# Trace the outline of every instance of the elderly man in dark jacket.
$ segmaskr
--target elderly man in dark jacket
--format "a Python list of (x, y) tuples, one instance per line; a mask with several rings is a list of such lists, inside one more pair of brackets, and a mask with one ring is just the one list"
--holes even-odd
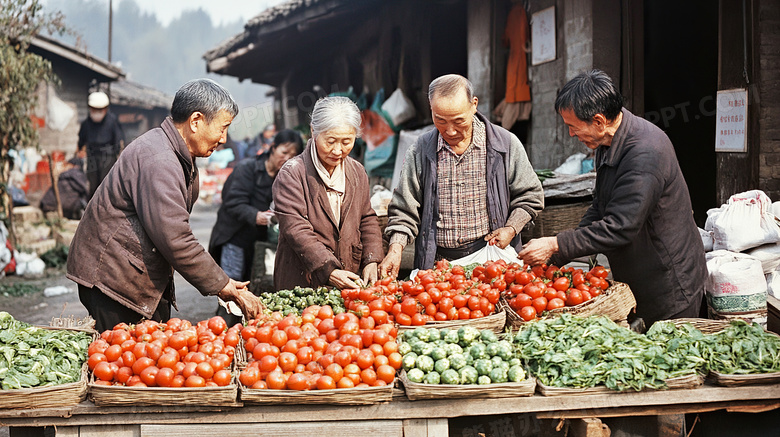
[(170, 117), (158, 128), (153, 129), (135, 140), (126, 148), (91, 200), (71, 243), (67, 267), (67, 277), (78, 283), (80, 299), (97, 323), (97, 330), (110, 329), (119, 322), (136, 323), (143, 318), (164, 321), (170, 318), (171, 305), (175, 305), (173, 275), (176, 270), (204, 295), (216, 295), (224, 300), (236, 302), (248, 317), (254, 317), (262, 308), (256, 297), (245, 286), (249, 283), (231, 280), (194, 237), (189, 222), (189, 215), (198, 196), (199, 182), (195, 158), (209, 156), (225, 139), (227, 129), (239, 109), (227, 90), (209, 79), (199, 79), (184, 84), (175, 95)]
[(552, 262), (559, 265), (573, 258), (602, 252), (608, 257), (614, 279), (629, 284), (637, 300), (637, 316), (643, 318), (647, 326), (658, 320), (699, 316), (707, 273), (703, 245), (693, 218), (689, 192), (678, 163), (673, 145), (664, 132), (649, 122), (634, 115), (622, 106), (622, 97), (604, 72), (595, 70), (579, 75), (566, 84), (557, 97), (555, 107), (568, 127), (571, 136), (575, 136), (589, 148), (596, 150), (595, 161), (597, 176), (593, 202), (576, 229), (562, 232), (555, 237), (547, 237), (529, 241), (518, 255), (524, 262), (532, 265), (544, 262), (554, 254)]

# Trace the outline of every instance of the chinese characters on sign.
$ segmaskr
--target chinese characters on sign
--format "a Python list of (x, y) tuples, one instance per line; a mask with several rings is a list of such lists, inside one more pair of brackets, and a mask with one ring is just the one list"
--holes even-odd
[(718, 91), (717, 100), (716, 129), (716, 152), (746, 152), (747, 108), (748, 97), (746, 89), (733, 89), (729, 90)]
[(556, 38), (555, 15), (555, 7), (553, 6), (532, 14), (531, 25), (531, 31), (532, 35), (531, 39), (532, 49), (532, 65), (537, 65), (546, 62), (555, 60), (556, 56)]

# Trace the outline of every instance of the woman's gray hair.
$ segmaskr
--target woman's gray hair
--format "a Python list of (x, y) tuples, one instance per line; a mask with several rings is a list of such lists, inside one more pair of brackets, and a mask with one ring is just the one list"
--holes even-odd
[(473, 101), (474, 93), (473, 84), (466, 78), (457, 74), (448, 74), (437, 78), (432, 81), (429, 86), (428, 96), (429, 102), (432, 102), (433, 98), (437, 96), (446, 97), (451, 97), (461, 90), (465, 91), (469, 102)]
[(361, 136), (361, 116), (360, 111), (356, 104), (347, 97), (339, 96), (322, 97), (317, 101), (311, 114), (311, 137), (314, 138), (323, 133), (337, 128), (346, 127), (354, 128), (357, 137)]
[(184, 123), (195, 112), (200, 112), (204, 114), (205, 122), (210, 123), (222, 109), (226, 111), (235, 118), (239, 111), (238, 106), (228, 91), (223, 87), (214, 81), (210, 79), (203, 78), (190, 81), (186, 83), (176, 92), (171, 109), (171, 114), (172, 118), (175, 123)]

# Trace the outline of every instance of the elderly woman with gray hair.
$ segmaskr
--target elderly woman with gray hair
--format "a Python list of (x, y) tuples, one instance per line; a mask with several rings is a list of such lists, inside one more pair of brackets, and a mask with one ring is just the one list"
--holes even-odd
[(360, 132), (361, 119), (359, 108), (346, 97), (326, 97), (317, 101), (311, 116), (311, 138), (302, 154), (288, 161), (279, 172), (273, 186), (273, 196), (276, 216), (279, 222), (279, 238), (274, 271), (274, 283), (277, 290), (290, 289), (296, 286), (311, 287), (330, 285), (339, 288), (358, 288), (360, 282), (371, 283), (377, 279), (377, 264), (384, 256), (382, 238), (377, 216), (371, 207), (368, 177), (362, 165), (348, 156)]

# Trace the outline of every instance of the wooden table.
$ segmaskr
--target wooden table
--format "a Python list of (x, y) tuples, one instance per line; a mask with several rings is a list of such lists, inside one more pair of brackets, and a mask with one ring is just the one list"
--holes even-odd
[(341, 437), (358, 436), (448, 436), (448, 418), (523, 413), (532, 413), (543, 419), (559, 419), (670, 415), (725, 410), (731, 412), (762, 412), (780, 408), (780, 384), (737, 387), (719, 387), (706, 384), (696, 389), (549, 397), (539, 396), (492, 399), (462, 399), (411, 401), (399, 396), (389, 403), (361, 406), (305, 405), (206, 407), (185, 406), (179, 407), (98, 407), (87, 401), (72, 407), (49, 409), (19, 410), (0, 410), (0, 425), (14, 427), (34, 427), (55, 426), (57, 436), (97, 437), (182, 436), (193, 437), (205, 435), (246, 436), (324, 435)]

